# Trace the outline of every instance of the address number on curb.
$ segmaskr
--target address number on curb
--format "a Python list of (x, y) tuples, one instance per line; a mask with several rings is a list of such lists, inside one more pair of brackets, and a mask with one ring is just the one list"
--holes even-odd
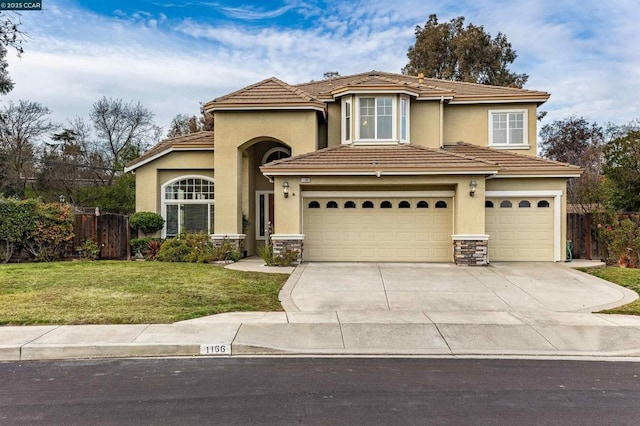
[(200, 355), (216, 355), (227, 356), (231, 355), (231, 344), (204, 344), (200, 346)]

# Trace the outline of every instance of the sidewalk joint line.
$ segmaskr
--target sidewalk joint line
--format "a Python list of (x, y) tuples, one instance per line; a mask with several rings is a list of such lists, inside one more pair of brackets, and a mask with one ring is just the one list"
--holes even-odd
[(344, 334), (342, 326), (342, 323), (340, 319), (337, 311), (335, 311), (336, 317), (337, 317), (340, 330), (341, 337), (343, 348), (344, 349), (346, 349), (346, 347), (344, 339)]
[(138, 338), (149, 328), (151, 324), (147, 324), (144, 328), (144, 329), (139, 332), (141, 333), (139, 333), (132, 339), (131, 343), (135, 343)]
[(388, 310), (391, 311), (390, 306), (387, 291), (385, 284), (385, 283), (381, 268), (380, 267), (380, 263), (376, 263), (377, 268), (379, 273), (383, 289)]
[(452, 355), (455, 355), (448, 342), (440, 330), (438, 326), (434, 321), (433, 324), (436, 329), (443, 340), (447, 346), (447, 347), (449, 351)]

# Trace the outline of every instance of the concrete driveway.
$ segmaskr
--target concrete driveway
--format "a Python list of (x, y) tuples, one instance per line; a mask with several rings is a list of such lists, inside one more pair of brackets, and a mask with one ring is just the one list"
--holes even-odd
[(463, 267), (450, 264), (356, 263), (305, 263), (297, 268), (281, 292), (281, 299), (286, 312), (390, 311), (457, 312), (458, 316), (466, 312), (478, 311), (491, 312), (591, 312), (628, 303), (638, 297), (634, 292), (589, 275), (574, 270), (562, 264), (548, 263), (497, 263), (487, 267)]

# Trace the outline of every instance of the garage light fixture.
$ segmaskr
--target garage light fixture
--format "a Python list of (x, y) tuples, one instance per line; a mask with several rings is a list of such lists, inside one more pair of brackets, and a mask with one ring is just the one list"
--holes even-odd
[(288, 198), (289, 194), (289, 185), (288, 181), (284, 181), (282, 186), (283, 188), (283, 193), (285, 198)]
[(469, 184), (470, 189), (469, 194), (472, 197), (474, 197), (477, 187), (477, 183), (476, 180), (471, 180)]

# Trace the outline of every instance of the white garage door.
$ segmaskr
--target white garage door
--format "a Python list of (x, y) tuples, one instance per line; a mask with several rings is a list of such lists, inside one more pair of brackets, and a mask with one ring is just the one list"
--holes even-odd
[(486, 232), (489, 236), (488, 249), (489, 261), (554, 261), (554, 212), (553, 198), (523, 198), (488, 198), (485, 206)]
[(452, 224), (453, 198), (318, 198), (306, 197), (304, 201), (303, 221), (304, 243), (304, 259), (311, 261), (386, 261), (409, 262), (452, 262)]

